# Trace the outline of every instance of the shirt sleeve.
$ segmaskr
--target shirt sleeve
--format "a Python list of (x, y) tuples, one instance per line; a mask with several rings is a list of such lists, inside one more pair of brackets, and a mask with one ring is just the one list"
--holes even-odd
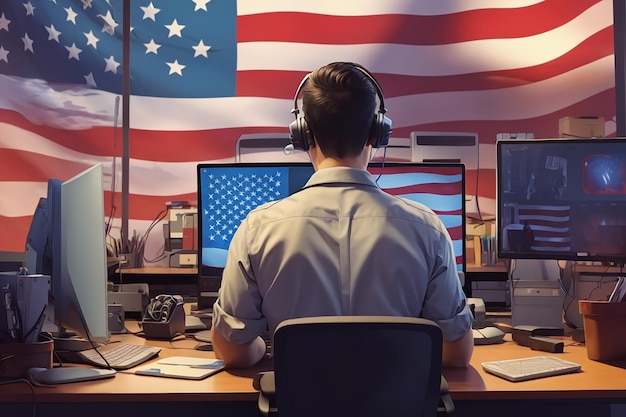
[(221, 334), (228, 341), (235, 344), (243, 344), (253, 340), (267, 329), (267, 323), (261, 311), (262, 299), (260, 295), (257, 283), (250, 265), (247, 249), (246, 221), (244, 220), (233, 237), (230, 246), (219, 292), (218, 298), (213, 307), (213, 328)]
[(444, 341), (454, 341), (463, 336), (472, 327), (473, 317), (456, 270), (456, 264), (452, 244), (446, 235), (442, 233), (435, 265), (428, 287), (422, 310), (422, 317), (435, 321), (442, 330)]

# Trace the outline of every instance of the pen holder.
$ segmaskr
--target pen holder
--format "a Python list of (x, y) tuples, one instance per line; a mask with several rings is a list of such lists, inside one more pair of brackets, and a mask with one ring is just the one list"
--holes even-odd
[(144, 266), (143, 259), (143, 251), (133, 253), (122, 253), (118, 255), (120, 267), (121, 269), (140, 268)]
[(588, 358), (594, 360), (601, 361), (622, 360), (626, 359), (626, 302), (591, 301), (587, 300), (579, 300), (579, 311), (583, 317), (583, 322)]
[(52, 362), (54, 343), (51, 338), (42, 336), (38, 342), (32, 343), (0, 343), (0, 377), (16, 378), (20, 378), (24, 377), (27, 370), (33, 367), (52, 368)]

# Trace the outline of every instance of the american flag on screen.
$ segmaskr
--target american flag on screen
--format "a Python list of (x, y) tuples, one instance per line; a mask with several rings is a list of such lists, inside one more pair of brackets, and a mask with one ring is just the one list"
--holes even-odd
[[(313, 172), (312, 166), (241, 167), (210, 165), (199, 170), (202, 247), (202, 263), (207, 266), (221, 267), (225, 265), (227, 249), (234, 234), (241, 222), (251, 210), (264, 203), (281, 199), (301, 189)], [(400, 166), (388, 165), (381, 169), (372, 165), (369, 169), (380, 188), (389, 194), (419, 202), (429, 207), (439, 216), (451, 236), (459, 270), (463, 270), (464, 208), (463, 166), (430, 166), (408, 165)]]
[[(467, 183), (478, 182), (476, 190), (483, 208), (495, 200), (495, 138), (499, 132), (531, 132), (536, 137), (557, 137), (558, 118), (571, 115), (598, 115), (607, 119), (606, 133), (614, 132), (614, 102), (613, 21), (611, 0), (475, 0), (471, 1), (411, 0), (364, 1), (360, 0), (131, 0), (130, 69), (130, 229), (145, 230), (169, 200), (196, 200), (195, 167), (201, 161), (233, 161), (238, 137), (248, 133), (285, 133), (292, 119), (293, 95), (300, 80), (312, 70), (331, 61), (357, 61), (372, 71), (382, 86), (396, 137), (409, 137), (410, 131), (478, 132), (481, 146), (479, 169), (467, 172)], [(122, 82), (122, 0), (13, 0), (0, 2), (0, 224), (0, 250), (23, 251), (26, 234), (39, 197), (45, 195), (47, 178), (67, 179), (97, 162), (104, 165), (108, 191), (105, 197), (106, 212), (114, 218), (114, 232), (119, 232), (122, 138), (120, 97)], [(146, 247), (146, 257), (164, 243), (157, 232)]]
[(571, 240), (569, 224), (570, 222), (570, 205), (517, 205), (516, 208), (518, 223), (524, 225), (528, 224), (532, 232), (532, 244), (531, 249), (535, 251), (552, 251), (567, 252), (571, 251)]
[[(433, 210), (442, 221), (451, 237), (457, 262), (458, 269), (462, 271), (464, 267), (464, 220), (465, 216), (464, 203), (465, 196), (464, 187), (463, 168), (459, 166), (384, 166), (383, 174), (377, 181), (378, 185), (385, 191), (393, 195), (422, 203)], [(380, 174), (380, 170), (370, 168), (370, 172), (376, 177)]]

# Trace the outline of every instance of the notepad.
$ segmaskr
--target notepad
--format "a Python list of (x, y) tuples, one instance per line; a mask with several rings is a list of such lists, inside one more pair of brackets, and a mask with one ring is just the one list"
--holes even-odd
[(199, 380), (203, 379), (220, 371), (224, 368), (224, 364), (222, 360), (207, 358), (176, 356), (161, 359), (148, 365), (136, 369), (134, 374), (141, 375), (171, 378)]

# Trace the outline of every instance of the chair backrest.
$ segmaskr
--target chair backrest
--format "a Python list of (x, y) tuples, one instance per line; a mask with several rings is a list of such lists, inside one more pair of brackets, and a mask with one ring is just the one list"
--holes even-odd
[(440, 328), (432, 321), (414, 318), (378, 316), (334, 316), (330, 317), (314, 317), (286, 320), (278, 326), (274, 335), (273, 345), (277, 408), (280, 417), (333, 416), (391, 416), (435, 416), (440, 397), (442, 346), (442, 334)]

